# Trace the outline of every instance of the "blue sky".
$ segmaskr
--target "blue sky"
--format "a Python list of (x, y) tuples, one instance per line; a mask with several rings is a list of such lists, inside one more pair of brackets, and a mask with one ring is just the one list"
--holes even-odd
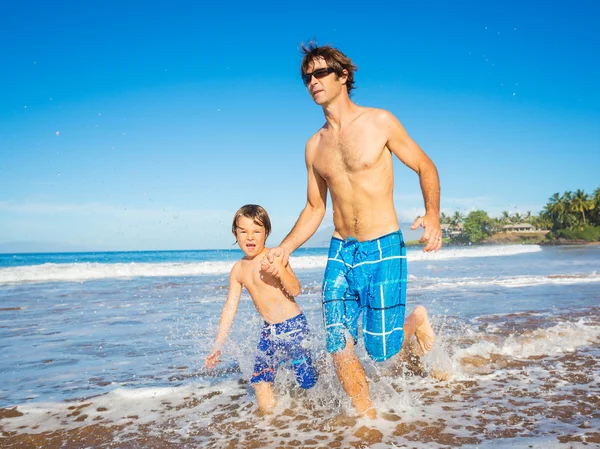
[[(230, 224), (234, 211), (244, 203), (260, 203), (270, 212), (274, 229), (270, 244), (276, 244), (290, 230), (305, 202), (304, 144), (324, 121), (321, 109), (312, 102), (299, 77), (299, 44), (311, 38), (340, 47), (358, 65), (356, 103), (390, 110), (437, 165), (442, 183), (442, 211), (484, 209), (494, 216), (502, 211), (538, 213), (552, 193), (581, 188), (590, 193), (600, 185), (600, 63), (597, 56), (600, 36), (596, 22), (600, 9), (593, 1), (534, 1), (446, 2), (353, 2), (335, 3), (231, 2), (206, 5), (202, 2), (37, 2), (24, 0), (0, 5), (0, 39), (2, 50), (0, 82), (0, 250), (74, 250), (191, 249), (231, 247)], [(395, 201), (401, 221), (410, 221), (424, 211), (417, 175), (396, 161)], [(332, 226), (330, 209), (322, 227)]]

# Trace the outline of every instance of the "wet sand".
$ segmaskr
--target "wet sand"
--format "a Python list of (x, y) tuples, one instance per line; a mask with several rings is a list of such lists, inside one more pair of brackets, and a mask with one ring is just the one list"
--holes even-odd
[[(61, 411), (48, 411), (14, 428), (13, 422), (27, 417), (16, 407), (0, 409), (0, 443), (3, 448), (84, 448), (88, 447), (151, 448), (291, 448), (456, 447), (522, 439), (531, 439), (533, 445), (542, 438), (567, 447), (571, 444), (600, 445), (600, 377), (599, 344), (597, 340), (592, 346), (552, 357), (544, 355), (516, 358), (500, 354), (461, 357), (460, 364), (464, 374), (442, 382), (423, 377), (418, 369), (404, 372), (405, 382), (396, 382), (388, 374), (371, 381), (374, 391), (384, 383), (401, 395), (408, 389), (417, 400), (416, 412), (407, 417), (401, 410), (389, 409), (380, 413), (377, 421), (366, 421), (341, 413), (302, 392), (290, 396), (288, 405), (278, 415), (261, 418), (256, 416), (254, 398), (246, 381), (238, 380), (239, 393), (226, 396), (225, 392), (200, 389), (178, 401), (162, 400), (156, 412), (160, 418), (150, 423), (140, 422), (139, 417), (117, 410), (122, 415), (118, 425), (103, 416), (116, 410), (97, 405), (98, 397), (69, 402)], [(524, 313), (480, 320), (480, 328), (487, 331), (489, 341), (505, 342), (514, 337), (510, 327), (503, 325), (490, 332), (488, 328), (511, 320), (519, 330), (518, 337), (524, 345), (546, 338), (540, 331), (540, 317)], [(37, 432), (48, 418), (60, 426), (51, 431)], [(451, 344), (468, 345), (467, 338)], [(599, 324), (596, 308), (592, 323)]]

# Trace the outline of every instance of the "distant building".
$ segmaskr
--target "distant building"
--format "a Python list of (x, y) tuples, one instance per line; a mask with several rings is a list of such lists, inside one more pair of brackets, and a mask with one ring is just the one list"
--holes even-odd
[(516, 224), (504, 225), (502, 228), (503, 232), (533, 232), (537, 230), (536, 227), (528, 223), (520, 223)]
[(463, 234), (464, 230), (464, 228), (462, 224), (453, 225), (451, 224), (441, 224), (442, 236), (444, 238), (451, 238), (459, 236)]

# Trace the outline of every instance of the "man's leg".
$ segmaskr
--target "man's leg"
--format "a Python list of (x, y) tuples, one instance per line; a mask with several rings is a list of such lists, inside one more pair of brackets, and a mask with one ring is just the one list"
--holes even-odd
[(351, 339), (347, 339), (347, 343), (345, 348), (332, 354), (332, 357), (336, 371), (338, 377), (346, 394), (350, 397), (355, 408), (359, 414), (371, 418), (376, 418), (376, 412), (369, 394), (369, 388), (365, 372), (354, 351), (354, 346)]
[(404, 340), (403, 347), (410, 340), (413, 334), (415, 335), (420, 351), (421, 357), (431, 350), (435, 341), (435, 334), (430, 324), (426, 308), (424, 306), (418, 305), (414, 310), (405, 320), (404, 325)]

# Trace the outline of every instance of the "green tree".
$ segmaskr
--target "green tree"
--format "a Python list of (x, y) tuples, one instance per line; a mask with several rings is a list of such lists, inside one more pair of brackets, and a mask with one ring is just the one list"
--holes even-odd
[(542, 213), (543, 216), (551, 220), (553, 223), (552, 229), (555, 230), (563, 228), (563, 224), (564, 224), (567, 213), (567, 204), (565, 203), (564, 196), (562, 198), (559, 193), (554, 193), (549, 199)]
[(594, 209), (594, 203), (589, 196), (583, 190), (579, 189), (572, 195), (569, 209), (574, 212), (581, 213), (583, 224), (583, 226), (586, 226), (586, 221), (585, 212), (589, 211)]
[(492, 221), (486, 212), (482, 210), (477, 210), (469, 213), (464, 222), (464, 229), (466, 234), (471, 242), (476, 243), (492, 235), (493, 231), (493, 226)]
[(493, 233), (502, 232), (504, 223), (504, 219), (503, 217), (501, 218), (490, 218), (490, 229)]
[(445, 212), (441, 212), (440, 217), (440, 224), (451, 224), (452, 218), (444, 213)]
[(599, 226), (600, 226), (600, 187), (598, 187), (594, 192), (592, 195), (592, 200), (594, 203), (594, 209), (592, 217), (592, 221), (594, 225)]
[(456, 211), (452, 217), (451, 222), (450, 224), (455, 227), (463, 223), (465, 216), (458, 211)]
[(564, 204), (565, 212), (561, 226), (563, 228), (571, 228), (575, 226), (580, 222), (579, 215), (576, 210), (574, 206), (574, 197), (573, 193), (569, 191), (565, 191), (561, 198)]
[(534, 225), (538, 230), (548, 230), (552, 229), (553, 223), (552, 219), (546, 216), (543, 211), (537, 216), (532, 216), (530, 222), (530, 224)]

